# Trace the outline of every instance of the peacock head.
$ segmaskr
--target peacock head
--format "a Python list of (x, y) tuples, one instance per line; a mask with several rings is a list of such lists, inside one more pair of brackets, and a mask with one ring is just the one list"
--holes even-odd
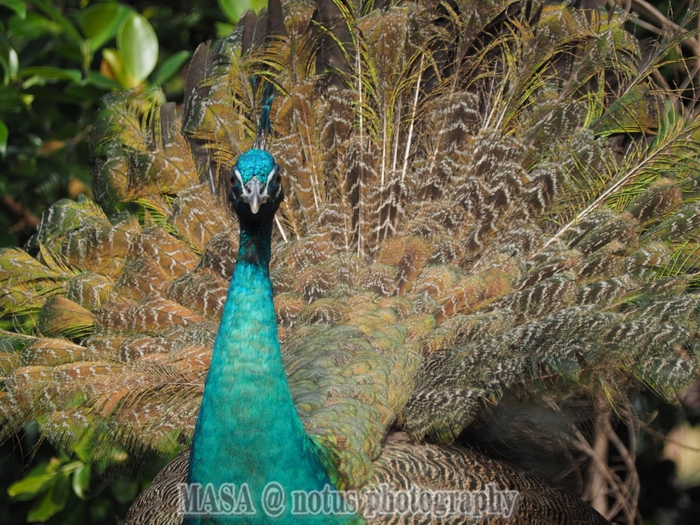
[(230, 199), (236, 212), (240, 219), (250, 222), (260, 222), (264, 220), (270, 220), (283, 200), (284, 196), (279, 167), (270, 153), (260, 149), (250, 149), (241, 155), (232, 169)]

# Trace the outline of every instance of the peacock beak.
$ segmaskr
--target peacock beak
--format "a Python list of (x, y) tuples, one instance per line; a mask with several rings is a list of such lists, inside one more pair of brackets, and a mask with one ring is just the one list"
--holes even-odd
[(248, 202), (252, 213), (255, 214), (259, 211), (260, 205), (268, 200), (267, 190), (266, 186), (261, 183), (255, 176), (245, 185), (245, 190), (242, 196), (245, 201)]

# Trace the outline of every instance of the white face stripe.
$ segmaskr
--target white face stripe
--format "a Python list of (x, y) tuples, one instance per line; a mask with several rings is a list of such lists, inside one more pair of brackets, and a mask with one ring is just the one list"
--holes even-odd
[(268, 175), (267, 179), (266, 186), (267, 187), (274, 176), (277, 172), (277, 167), (274, 167)]

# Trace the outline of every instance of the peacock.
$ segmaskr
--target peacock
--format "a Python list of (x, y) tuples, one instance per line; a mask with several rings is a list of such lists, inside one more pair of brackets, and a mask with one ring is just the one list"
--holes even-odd
[[(682, 25), (655, 43), (642, 45), (626, 28), (629, 13), (536, 0), (363, 1), (359, 0), (271, 0), (265, 16), (245, 15), (233, 33), (214, 47), (203, 43), (191, 59), (182, 106), (164, 102), (157, 91), (115, 93), (106, 98), (94, 135), (93, 199), (60, 200), (43, 215), (37, 232), (24, 249), (3, 249), (0, 257), (1, 315), (14, 321), (14, 332), (0, 332), (3, 387), (0, 396), (3, 439), (35, 420), (45, 438), (64, 450), (80, 442), (102, 468), (136, 463), (148, 453), (177, 455), (133, 504), (125, 523), (444, 523), (601, 524), (609, 521), (571, 492), (516, 459), (534, 447), (551, 448), (572, 459), (573, 442), (601, 412), (624, 411), (642, 383), (675, 404), (699, 373), (700, 128), (693, 85), (668, 86), (658, 70), (689, 35)], [(377, 512), (369, 495), (378, 491), (473, 494), (502, 490), (496, 509), (474, 504), (448, 513)], [(253, 515), (182, 514), (183, 486), (247, 483)], [(364, 496), (344, 512), (292, 514), (289, 504), (277, 516), (262, 512), (267, 483), (276, 482), (283, 494), (331, 492), (331, 504), (345, 505), (353, 491)]]

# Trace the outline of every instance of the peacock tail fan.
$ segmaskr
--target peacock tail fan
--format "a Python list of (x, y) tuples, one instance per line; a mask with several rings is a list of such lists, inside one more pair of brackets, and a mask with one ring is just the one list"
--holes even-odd
[[(265, 145), (281, 167), (287, 197), (276, 217), (271, 268), (282, 349), (294, 402), (308, 434), (327, 451), (326, 462), (338, 487), (361, 487), (372, 475), (389, 428), (402, 429), (417, 441), (451, 442), (512, 390), (541, 394), (607, 392), (611, 400), (624, 399), (642, 383), (673, 403), (698, 373), (700, 190), (700, 123), (686, 89), (661, 86), (654, 77), (672, 49), (688, 36), (679, 29), (643, 55), (622, 11), (581, 10), (562, 4), (508, 0), (390, 3), (291, 0), (269, 5), (276, 15), (262, 22), (251, 14), (213, 49), (201, 45), (191, 63), (184, 104), (176, 110), (158, 92), (113, 94), (106, 98), (95, 141), (94, 202), (86, 198), (56, 203), (45, 215), (27, 250), (4, 249), (0, 257), (0, 315), (14, 320), (15, 331), (0, 333), (3, 386), (0, 396), (3, 440), (35, 420), (44, 436), (63, 449), (87, 440), (94, 461), (105, 465), (152, 450), (172, 454), (186, 448), (191, 440), (212, 348), (237, 250), (237, 225), (226, 203), (226, 182), (237, 157), (253, 146), (262, 124), (254, 118), (267, 103), (272, 128)], [(274, 105), (258, 91), (274, 84)]]

